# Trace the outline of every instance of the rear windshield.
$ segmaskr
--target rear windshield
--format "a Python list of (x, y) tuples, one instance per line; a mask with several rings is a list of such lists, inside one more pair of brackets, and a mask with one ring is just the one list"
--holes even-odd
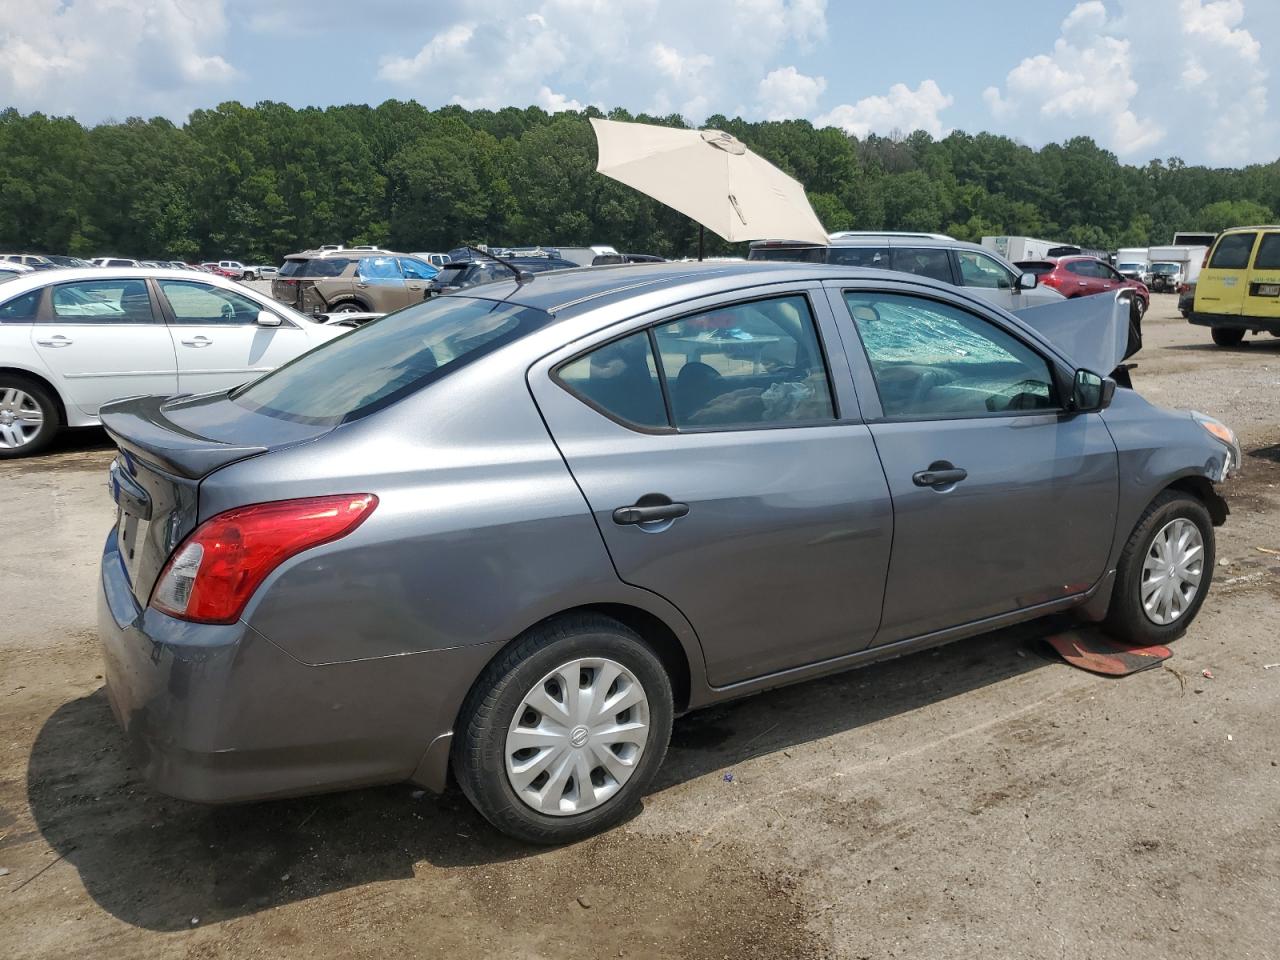
[(353, 260), (346, 258), (330, 257), (328, 258), (298, 259), (287, 259), (278, 272), (278, 276), (297, 278), (323, 278), (340, 276)]
[(1208, 266), (1212, 269), (1244, 269), (1248, 264), (1249, 259), (1257, 234), (1252, 232), (1229, 234), (1222, 237), (1214, 251)]
[(547, 324), (552, 317), (540, 310), (502, 302), (461, 297), (441, 297), (384, 316), (324, 344), (259, 379), (231, 392), (231, 399), (252, 410), (295, 422), (330, 425), (357, 419), (398, 400), (474, 360)]
[(1042, 261), (1019, 261), (1016, 265), (1019, 270), (1026, 273), (1031, 273), (1039, 277), (1052, 272), (1055, 268), (1056, 264), (1052, 262)]
[(813, 246), (809, 247), (799, 246), (762, 246), (749, 249), (748, 259), (754, 261), (785, 261), (819, 263), (826, 262), (826, 248)]

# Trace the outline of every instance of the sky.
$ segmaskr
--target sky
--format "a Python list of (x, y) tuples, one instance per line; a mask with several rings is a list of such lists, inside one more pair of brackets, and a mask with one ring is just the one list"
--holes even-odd
[(552, 112), (592, 105), (663, 115), (677, 112), (696, 125), (713, 113), (755, 120), (801, 118), (859, 135), (923, 129), (938, 138), (955, 129), (1001, 133), (1033, 146), (1086, 134), (1130, 164), (1177, 156), (1188, 162), (1235, 167), (1280, 156), (1280, 128), (1273, 104), (1280, 103), (1280, 78), (1267, 67), (1280, 54), (1280, 3), (1275, 0), (688, 0), (0, 0), (0, 106), (76, 117), (86, 124), (159, 114), (181, 122), (191, 110), (234, 99), (248, 105), (268, 99), (302, 106), (414, 99), (431, 108), (454, 102), (470, 108), (538, 105)]

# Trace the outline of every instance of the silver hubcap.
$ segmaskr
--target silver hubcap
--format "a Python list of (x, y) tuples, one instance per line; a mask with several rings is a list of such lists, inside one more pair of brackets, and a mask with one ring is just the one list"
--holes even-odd
[(518, 798), (529, 807), (546, 815), (564, 816), (582, 813), (605, 803), (627, 783), (640, 762), (649, 734), (650, 713), (646, 693), (634, 674), (621, 664), (604, 658), (583, 658), (566, 663), (550, 672), (528, 692), (517, 709), (506, 736), (504, 754), (507, 777)]
[(1149, 549), (1143, 566), (1141, 586), (1141, 600), (1145, 614), (1153, 623), (1163, 626), (1178, 620), (1193, 603), (1200, 589), (1204, 570), (1204, 542), (1198, 527), (1188, 519), (1178, 518), (1167, 523), (1156, 535)]
[(44, 420), (43, 411), (32, 396), (16, 388), (0, 388), (0, 448), (11, 449), (21, 447), (32, 441), (42, 428)]

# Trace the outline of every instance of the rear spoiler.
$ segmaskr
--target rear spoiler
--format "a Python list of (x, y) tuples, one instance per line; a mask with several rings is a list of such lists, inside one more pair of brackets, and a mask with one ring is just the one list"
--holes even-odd
[(157, 396), (141, 396), (112, 402), (101, 409), (101, 421), (108, 434), (119, 448), (179, 477), (197, 480), (230, 463), (267, 452), (267, 447), (224, 443), (189, 432), (164, 416), (164, 405), (179, 398)]

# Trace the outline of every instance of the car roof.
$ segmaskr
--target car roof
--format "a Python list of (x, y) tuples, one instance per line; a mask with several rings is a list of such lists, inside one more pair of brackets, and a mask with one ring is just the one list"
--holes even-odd
[[(924, 248), (967, 249), (998, 256), (995, 251), (977, 244), (937, 235), (894, 233), (850, 233), (832, 234), (828, 247), (867, 247), (878, 246)], [(821, 246), (820, 244), (783, 240), (752, 241), (751, 249), (766, 249), (772, 246), (796, 249), (807, 249)]]
[(5, 283), (3, 290), (6, 298), (17, 292), (23, 292), (55, 283), (81, 280), (146, 279), (146, 278), (191, 280), (238, 292), (243, 291), (245, 287), (229, 279), (214, 274), (192, 271), (179, 271), (171, 268), (157, 267), (74, 268), (59, 267), (52, 269), (24, 273), (16, 279)]
[(882, 279), (907, 280), (954, 291), (953, 287), (916, 276), (875, 269), (784, 261), (690, 262), (613, 264), (542, 272), (521, 284), (501, 279), (459, 291), (449, 295), (506, 301), (539, 309), (558, 316), (567, 316), (603, 305), (633, 294), (682, 291), (690, 298), (735, 290), (744, 286), (832, 279)]

